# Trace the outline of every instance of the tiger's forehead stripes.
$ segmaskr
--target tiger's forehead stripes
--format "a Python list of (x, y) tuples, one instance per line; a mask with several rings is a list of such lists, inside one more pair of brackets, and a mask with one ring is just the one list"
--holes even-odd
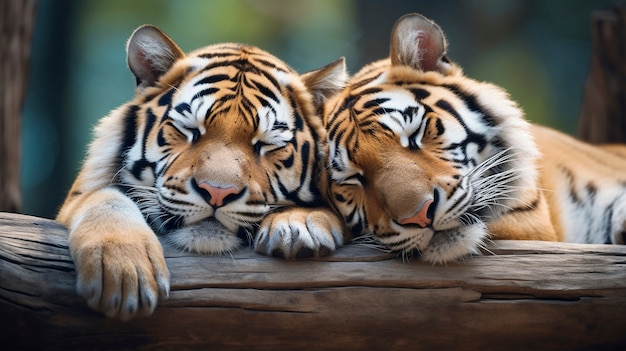
[[(492, 137), (483, 135), (488, 129), (498, 125), (498, 121), (490, 115), (489, 109), (481, 105), (476, 97), (465, 88), (457, 84), (452, 84), (444, 80), (396, 74), (369, 71), (366, 75), (362, 75), (345, 90), (344, 97), (335, 106), (328, 123), (329, 139), (339, 138), (353, 141), (345, 144), (357, 147), (360, 134), (370, 135), (374, 140), (380, 141), (382, 136), (387, 135), (398, 139), (401, 147), (421, 148), (421, 140), (426, 128), (425, 116), (434, 111), (436, 117), (434, 123), (438, 135), (442, 135), (445, 129), (458, 130), (454, 133), (446, 133), (446, 138), (441, 140), (442, 150), (465, 150), (468, 146), (475, 147), (481, 153)], [(339, 128), (346, 123), (345, 117), (337, 118), (344, 114), (351, 119), (352, 128), (347, 130)], [(472, 163), (472, 159), (453, 157), (463, 164)], [(471, 118), (463, 118), (459, 116), (475, 116)]]
[[(199, 73), (184, 82), (178, 90), (173, 93), (173, 106), (168, 115), (184, 128), (197, 129), (202, 136), (208, 127), (224, 114), (236, 114), (244, 124), (250, 123), (251, 132), (258, 136), (273, 130), (294, 130), (298, 121), (291, 117), (294, 103), (290, 104), (284, 99), (286, 94), (291, 101), (292, 92), (284, 88), (285, 84), (290, 84), (293, 72), (287, 67), (282, 67), (269, 61), (265, 54), (255, 52), (246, 47), (226, 46), (228, 52), (203, 54), (190, 58), (195, 64), (204, 61), (204, 66)], [(275, 134), (269, 137), (268, 143), (282, 143), (292, 137), (290, 135)], [(267, 71), (259, 68), (258, 63), (267, 68)]]
[(396, 135), (400, 140), (402, 147), (409, 147), (409, 139), (414, 139), (416, 134), (421, 128), (424, 122), (424, 116), (427, 110), (424, 105), (415, 100), (414, 96), (405, 90), (386, 90), (372, 95), (372, 97), (362, 103), (362, 108), (369, 112), (361, 114), (362, 118), (359, 122), (359, 126), (364, 127), (369, 127), (367, 119), (374, 119), (385, 129)]

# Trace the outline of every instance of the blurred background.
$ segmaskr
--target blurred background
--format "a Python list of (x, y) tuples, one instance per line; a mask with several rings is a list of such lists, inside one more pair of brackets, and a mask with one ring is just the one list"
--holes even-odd
[(24, 213), (50, 218), (54, 217), (80, 167), (92, 129), (98, 119), (133, 97), (134, 79), (126, 67), (125, 42), (137, 25), (150, 23), (160, 27), (186, 52), (216, 42), (241, 42), (258, 46), (281, 58), (299, 72), (318, 68), (342, 56), (346, 57), (349, 70), (354, 73), (365, 63), (387, 56), (390, 31), (397, 18), (406, 13), (418, 12), (434, 20), (443, 28), (449, 43), (449, 57), (461, 65), (467, 75), (479, 80), (490, 81), (504, 87), (523, 108), (531, 121), (551, 126), (571, 134), (576, 133), (582, 93), (590, 58), (590, 15), (595, 10), (610, 9), (614, 0), (464, 0), (450, 1), (414, 0), (160, 0), (40, 0), (33, 42), (29, 86), (23, 116), (21, 180)]

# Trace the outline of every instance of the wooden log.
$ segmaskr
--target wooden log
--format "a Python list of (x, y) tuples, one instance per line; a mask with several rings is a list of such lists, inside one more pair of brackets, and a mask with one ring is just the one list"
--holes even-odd
[(330, 257), (316, 260), (286, 261), (258, 255), (248, 248), (229, 256), (202, 256), (180, 252), (165, 245), (166, 260), (172, 276), (170, 299), (160, 303), (153, 316), (125, 322), (110, 320), (90, 310), (74, 290), (75, 272), (67, 246), (67, 230), (50, 220), (0, 212), (0, 345), (17, 348), (76, 349), (126, 349), (185, 348), (240, 350), (247, 349), (270, 350), (286, 349), (347, 350), (525, 349), (571, 350), (576, 349), (626, 349), (626, 246), (500, 241), (489, 243), (484, 254), (459, 263), (435, 266), (417, 261), (405, 262), (389, 255), (355, 244), (346, 246)]
[(579, 122), (579, 137), (583, 140), (594, 143), (626, 143), (626, 4), (614, 4), (613, 11), (595, 11), (591, 17), (592, 49), (589, 73), (584, 87), (583, 100)]

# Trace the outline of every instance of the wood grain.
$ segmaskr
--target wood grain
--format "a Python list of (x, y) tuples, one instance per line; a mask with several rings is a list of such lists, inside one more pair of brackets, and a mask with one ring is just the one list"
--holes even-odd
[(435, 266), (417, 261), (406, 262), (381, 252), (358, 245), (348, 245), (327, 259), (288, 261), (261, 256), (246, 248), (231, 256), (208, 257), (181, 252), (165, 245), (166, 260), (172, 276), (170, 300), (161, 302), (153, 316), (126, 322), (109, 320), (90, 310), (74, 291), (75, 273), (67, 246), (67, 231), (51, 220), (6, 213), (0, 214), (0, 344), (22, 348), (43, 347), (50, 349), (160, 349), (187, 348), (240, 350), (244, 349), (277, 350), (281, 349), (344, 350), (524, 349), (570, 350), (575, 349), (624, 349), (626, 345), (626, 247), (619, 246), (532, 242), (497, 241), (489, 244), (484, 254), (459, 263)]

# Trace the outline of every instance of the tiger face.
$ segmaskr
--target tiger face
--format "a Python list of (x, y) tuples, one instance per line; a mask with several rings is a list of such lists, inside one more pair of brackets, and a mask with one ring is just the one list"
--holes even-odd
[(139, 314), (151, 314), (160, 298), (168, 297), (169, 275), (156, 232), (181, 249), (202, 253), (228, 253), (239, 246), (241, 234), (249, 236), (258, 252), (288, 258), (326, 254), (343, 244), (345, 232), (342, 220), (325, 206), (325, 168), (319, 163), (325, 149), (323, 124), (317, 113), (323, 101), (343, 87), (346, 77), (343, 58), (318, 70), (300, 75), (277, 58), (256, 47), (230, 43), (209, 46), (186, 54), (160, 30), (149, 25), (135, 30), (128, 43), (128, 64), (137, 81), (136, 97), (100, 120), (86, 159), (56, 219), (69, 228), (69, 247), (77, 269), (77, 289), (91, 307), (109, 316), (127, 319)]
[[(129, 49), (129, 64), (133, 72), (139, 72), (139, 92), (137, 100), (125, 107), (125, 121), (141, 121), (137, 128), (140, 134), (122, 146), (120, 153), (124, 156), (118, 178), (120, 184), (135, 201), (156, 231), (167, 232), (171, 242), (192, 251), (209, 253), (230, 251), (238, 245), (239, 240), (234, 234), (242, 231), (249, 232), (273, 209), (298, 203), (312, 205), (319, 204), (317, 151), (321, 133), (321, 122), (314, 119), (313, 94), (325, 94), (309, 90), (307, 84), (313, 84), (334, 74), (342, 74), (343, 62), (339, 61), (323, 70), (302, 77), (277, 58), (255, 47), (233, 44), (222, 44), (209, 46), (186, 55), (179, 52), (173, 43), (162, 37), (162, 46), (176, 56), (166, 73), (150, 86), (151, 76), (142, 77), (142, 46), (159, 34), (152, 29), (152, 36), (135, 34), (137, 50)], [(202, 221), (217, 221), (207, 225), (221, 235), (194, 235), (188, 230), (171, 230), (196, 224)]]
[(538, 153), (523, 114), (501, 89), (493, 85), (476, 81), (464, 76), (460, 68), (446, 58), (446, 40), (437, 25), (421, 15), (413, 14), (401, 18), (393, 28), (390, 58), (366, 66), (351, 79), (344, 90), (329, 101), (325, 119), (329, 149), (330, 197), (355, 236), (363, 235), (371, 237), (389, 249), (407, 254), (417, 251), (425, 261), (447, 262), (476, 252), (488, 234), (488, 226), (504, 214), (529, 207), (537, 198), (535, 159)]

